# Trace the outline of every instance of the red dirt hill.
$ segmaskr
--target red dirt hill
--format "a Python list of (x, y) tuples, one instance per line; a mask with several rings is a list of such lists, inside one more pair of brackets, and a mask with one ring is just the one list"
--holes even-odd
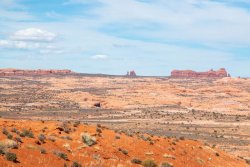
[(183, 166), (196, 167), (200, 166), (207, 167), (215, 166), (234, 167), (244, 167), (248, 166), (245, 162), (222, 151), (205, 145), (200, 142), (182, 138), (178, 139), (172, 138), (166, 138), (137, 133), (131, 134), (126, 134), (122, 132), (115, 132), (100, 125), (96, 126), (91, 126), (77, 122), (70, 123), (35, 121), (17, 121), (0, 119), (0, 125), (3, 133), (0, 133), (0, 166), (19, 166), (31, 167), (46, 166), (61, 167), (65, 165), (70, 167), (74, 162), (85, 166), (108, 166), (106, 167), (115, 166), (123, 167), (128, 166), (140, 166), (154, 163), (160, 166), (164, 163), (176, 167), (185, 167)]

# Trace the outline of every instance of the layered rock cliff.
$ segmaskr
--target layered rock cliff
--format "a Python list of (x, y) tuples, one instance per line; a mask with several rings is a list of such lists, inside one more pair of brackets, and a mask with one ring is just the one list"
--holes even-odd
[(171, 77), (175, 77), (192, 78), (219, 78), (228, 77), (230, 76), (225, 69), (226, 68), (222, 68), (216, 71), (212, 70), (212, 69), (206, 72), (197, 72), (190, 70), (173, 70), (171, 73)]
[(34, 70), (28, 70), (12, 69), (0, 69), (0, 76), (29, 76), (40, 75), (44, 75), (61, 74), (68, 74), (75, 73), (70, 70), (64, 69), (66, 70), (40, 70), (42, 69)]

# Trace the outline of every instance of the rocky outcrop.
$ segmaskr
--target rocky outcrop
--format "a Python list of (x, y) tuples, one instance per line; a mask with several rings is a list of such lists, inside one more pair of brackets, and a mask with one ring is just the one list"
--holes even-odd
[(126, 75), (126, 76), (131, 77), (136, 77), (136, 74), (134, 70), (130, 71), (128, 71)]
[(229, 75), (226, 70), (224, 69), (226, 68), (222, 68), (216, 71), (212, 70), (212, 69), (206, 72), (197, 72), (190, 70), (173, 70), (171, 73), (171, 77), (175, 77), (190, 78), (217, 78), (230, 77), (230, 73)]
[(68, 74), (75, 73), (70, 70), (40, 70), (42, 69), (36, 70), (28, 70), (12, 69), (0, 69), (0, 76), (29, 76), (44, 75), (61, 74)]

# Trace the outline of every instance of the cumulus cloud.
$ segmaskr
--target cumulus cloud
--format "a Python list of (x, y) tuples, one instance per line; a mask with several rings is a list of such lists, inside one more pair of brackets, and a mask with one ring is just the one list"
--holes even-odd
[(27, 28), (29, 29), (20, 30), (14, 33), (11, 37), (12, 40), (23, 41), (30, 41), (45, 42), (49, 42), (53, 41), (56, 37), (56, 34), (43, 30), (36, 28)]
[(100, 55), (95, 55), (91, 57), (92, 59), (97, 60), (104, 60), (108, 59), (108, 56), (106, 55), (98, 54)]

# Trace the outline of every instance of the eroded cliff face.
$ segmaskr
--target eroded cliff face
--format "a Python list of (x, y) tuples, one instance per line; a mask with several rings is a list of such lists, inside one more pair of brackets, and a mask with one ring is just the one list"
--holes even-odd
[(224, 69), (226, 68), (222, 68), (216, 71), (212, 70), (212, 69), (206, 72), (197, 72), (190, 70), (173, 70), (171, 73), (171, 77), (175, 77), (192, 78), (217, 78), (230, 77), (230, 73), (229, 75), (226, 70)]
[(0, 69), (0, 76), (26, 76), (39, 75), (43, 75), (60, 74), (68, 74), (75, 73), (70, 70), (64, 69), (66, 70), (40, 70), (42, 69), (34, 70), (28, 70), (12, 69)]

